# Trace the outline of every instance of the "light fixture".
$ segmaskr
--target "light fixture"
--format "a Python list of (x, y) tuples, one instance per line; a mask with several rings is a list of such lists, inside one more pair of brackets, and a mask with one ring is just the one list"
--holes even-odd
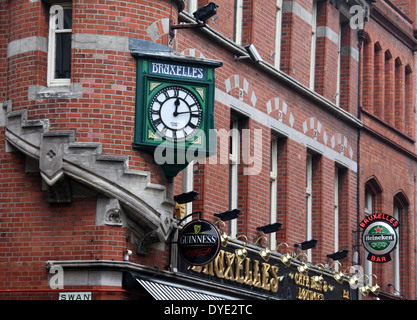
[(334, 253), (327, 255), (328, 258), (330, 258), (335, 261), (338, 260), (340, 260), (348, 256), (349, 250), (345, 250), (347, 249), (339, 251), (338, 251)]
[(221, 236), (221, 245), (224, 247), (226, 247), (229, 239), (229, 237), (226, 232), (223, 232)]
[(269, 248), (265, 247), (265, 248), (259, 251), (260, 256), (267, 262), (269, 259), (271, 254), (271, 250), (270, 252)]
[(287, 252), (280, 257), (281, 262), (286, 266), (289, 267), (291, 264), (292, 257), (291, 256), (289, 253), (289, 247), (287, 243), (283, 242), (282, 242), (276, 247), (275, 251), (276, 250), (282, 245), (285, 245), (287, 248)]
[(344, 274), (341, 272), (337, 272), (336, 274), (335, 272), (333, 276), (336, 281), (340, 284), (342, 284), (344, 280)]
[(314, 283), (317, 286), (315, 287), (320, 287), (324, 280), (323, 276), (324, 266), (321, 264), (320, 264), (316, 266), (320, 266), (319, 268), (319, 272), (321, 269), (321, 273), (320, 275), (316, 275), (311, 278)]
[[(229, 239), (229, 237), (225, 231), (223, 231), (223, 233), (221, 235), (221, 245), (224, 247), (226, 247)], [(215, 223), (216, 226), (218, 223), (222, 223), (223, 227), (227, 226), (226, 225), (222, 220), (217, 220)]]
[[(378, 296), (380, 291), (380, 287), (376, 282), (375, 285), (371, 286), (370, 289), (373, 294), (377, 296)], [(371, 275), (374, 276), (377, 280), (377, 276), (374, 274)]]
[(309, 266), (307, 264), (308, 260), (308, 256), (304, 253), (300, 253), (294, 258), (297, 259), (300, 255), (304, 255), (306, 259), (305, 262), (301, 262), (301, 265), (297, 267), (297, 269), (301, 274), (306, 275), (307, 275), (309, 270)]
[(219, 218), (223, 221), (227, 221), (232, 220), (239, 217), (241, 210), (239, 209), (234, 209), (232, 210), (226, 211), (222, 213), (217, 213), (213, 215), (217, 217)]
[(204, 22), (213, 16), (217, 13), (217, 9), (219, 6), (213, 2), (211, 2), (194, 12), (193, 15), (194, 16), (196, 20)]
[(182, 204), (194, 201), (197, 197), (199, 193), (195, 191), (189, 191), (191, 192), (184, 193), (174, 196), (174, 201), (179, 204)]
[[(333, 275), (333, 278), (340, 284), (342, 284), (344, 280), (344, 273), (341, 271), (337, 272), (335, 271)], [(338, 263), (340, 268), (341, 264), (339, 261), (334, 261), (334, 264)]]
[(300, 243), (293, 245), (297, 248), (300, 248), (302, 250), (307, 250), (313, 248), (317, 245), (318, 240), (316, 239), (310, 239), (312, 240), (305, 241), (301, 243)]
[(244, 244), (243, 248), (237, 248), (235, 251), (235, 253), (238, 258), (238, 259), (243, 260), (246, 258), (247, 254), (246, 246), (248, 241), (246, 236), (244, 235), (240, 235), (234, 240), (236, 240), (241, 237), (244, 237), (246, 239), (246, 243), (245, 241)]
[(369, 280), (369, 276), (367, 275), (363, 275), (363, 277), (367, 277), (368, 279), (367, 283), (360, 287), (359, 290), (363, 296), (368, 296), (368, 295), (370, 291)]
[(348, 281), (351, 287), (353, 288), (357, 288), (357, 286), (359, 282), (359, 277), (356, 274), (352, 275), (352, 276), (348, 278)]
[(169, 33), (171, 37), (175, 36), (174, 30), (179, 29), (186, 29), (204, 27), (206, 26), (206, 20), (215, 15), (217, 12), (218, 5), (212, 2), (192, 13), (197, 21), (200, 21), (200, 23), (183, 23), (174, 25), (170, 19), (170, 28)]
[(254, 62), (258, 62), (262, 61), (262, 58), (258, 52), (256, 48), (253, 44), (251, 44), (245, 47), (245, 48), (248, 53), (250, 57)]
[(129, 261), (129, 258), (131, 254), (132, 256), (132, 251), (128, 249), (125, 250), (124, 261)]
[(277, 222), (275, 223), (266, 225), (261, 227), (257, 227), (258, 232), (259, 231), (262, 231), (263, 233), (268, 234), (275, 232), (276, 232), (281, 229), (282, 223)]
[[(259, 251), (260, 256), (267, 262), (269, 260), (271, 252), (268, 247), (268, 245), (266, 245), (265, 248)], [(254, 245), (256, 245), (259, 240), (263, 238), (268, 242), (268, 240), (265, 236), (261, 236), (255, 241)]]

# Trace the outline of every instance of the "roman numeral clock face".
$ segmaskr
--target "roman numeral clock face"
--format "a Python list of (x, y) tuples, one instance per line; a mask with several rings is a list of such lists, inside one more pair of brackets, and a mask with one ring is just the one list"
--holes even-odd
[(154, 128), (161, 136), (170, 141), (184, 141), (194, 136), (200, 128), (202, 119), (202, 109), (199, 101), (195, 95), (189, 90), (180, 86), (168, 86), (158, 91), (151, 100), (149, 108), (149, 118), (151, 123)]

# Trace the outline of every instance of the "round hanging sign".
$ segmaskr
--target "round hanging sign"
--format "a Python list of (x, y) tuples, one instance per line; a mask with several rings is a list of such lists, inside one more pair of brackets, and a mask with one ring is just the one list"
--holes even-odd
[(398, 236), (395, 230), (399, 225), (398, 221), (390, 215), (380, 213), (378, 214), (372, 214), (366, 217), (359, 225), (364, 229), (362, 237), (362, 241), (365, 248), (369, 252), (367, 259), (373, 262), (379, 263), (383, 263), (391, 261), (390, 253), (395, 249), (398, 241)]
[(205, 265), (211, 262), (217, 255), (220, 249), (220, 235), (217, 228), (210, 222), (203, 220), (194, 220), (184, 226), (179, 235), (177, 243), (178, 243), (178, 249), (181, 256), (187, 263), (198, 266)]

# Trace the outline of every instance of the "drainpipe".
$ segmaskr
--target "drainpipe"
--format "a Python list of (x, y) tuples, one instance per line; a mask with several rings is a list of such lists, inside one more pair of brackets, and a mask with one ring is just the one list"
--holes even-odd
[[(357, 228), (355, 232), (356, 234), (356, 240), (355, 249), (357, 253), (357, 259), (356, 264), (360, 265), (361, 260), (358, 248), (359, 248), (360, 238), (360, 232), (359, 228), (360, 218), (360, 161), (360, 147), (361, 131), (361, 127), (358, 127), (357, 132), (358, 132), (357, 137)], [(358, 47), (359, 51), (358, 68), (358, 106), (357, 117), (360, 122), (361, 119), (361, 85), (362, 85), (361, 81), (362, 67), (361, 69), (362, 57), (362, 48), (365, 37), (364, 25), (363, 28), (358, 30)], [(353, 265), (355, 262), (353, 260)]]

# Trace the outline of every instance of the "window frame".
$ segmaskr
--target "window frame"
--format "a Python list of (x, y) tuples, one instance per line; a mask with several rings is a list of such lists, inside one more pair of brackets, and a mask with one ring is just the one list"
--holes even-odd
[(235, 11), (234, 32), (234, 42), (239, 45), (243, 44), (242, 43), (243, 27), (243, 0), (235, 0)]
[(317, 0), (313, 0), (312, 17), (312, 32), (311, 46), (310, 67), (310, 81), (309, 86), (310, 90), (315, 90), (315, 81), (316, 65), (316, 61), (317, 33), (317, 27), (318, 23), (317, 19), (318, 15), (318, 7)]
[[(229, 210), (238, 209), (238, 199), (239, 177), (238, 171), (239, 169), (239, 158), (241, 148), (240, 143), (239, 118), (232, 117), (230, 125), (231, 132), (230, 133), (230, 142), (231, 144), (229, 154)], [(230, 234), (233, 238), (237, 236), (237, 218), (230, 221), (229, 229), (230, 227)]]
[[(277, 222), (277, 218), (278, 198), (277, 200), (278, 192), (278, 138), (274, 136), (271, 137), (270, 164), (270, 223), (273, 224)], [(275, 233), (271, 237), (269, 242), (271, 250), (272, 249), (276, 248), (277, 244)]]
[(49, 14), (49, 21), (48, 52), (48, 56), (47, 79), (47, 87), (56, 86), (69, 86), (71, 83), (71, 78), (55, 78), (56, 62), (56, 34), (62, 34), (67, 33), (72, 34), (72, 29), (56, 29), (56, 15), (53, 11), (58, 6), (64, 9), (72, 9), (72, 3), (70, 2), (55, 4), (50, 7)]
[(281, 53), (282, 32), (282, 20), (283, 0), (277, 0), (276, 7), (276, 19), (275, 23), (276, 27), (275, 34), (275, 47), (274, 66), (278, 69), (280, 69)]

